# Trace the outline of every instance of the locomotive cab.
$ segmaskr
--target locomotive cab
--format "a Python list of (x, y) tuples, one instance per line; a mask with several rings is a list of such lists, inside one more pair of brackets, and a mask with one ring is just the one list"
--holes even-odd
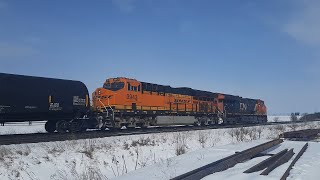
[(141, 83), (134, 79), (122, 78), (109, 78), (111, 79), (107, 79), (102, 88), (98, 88), (92, 95), (93, 99), (93, 104), (97, 111), (104, 112), (102, 111), (107, 111), (107, 109), (113, 109), (111, 110), (122, 109), (136, 109), (136, 104), (139, 99), (139, 95), (141, 94)]

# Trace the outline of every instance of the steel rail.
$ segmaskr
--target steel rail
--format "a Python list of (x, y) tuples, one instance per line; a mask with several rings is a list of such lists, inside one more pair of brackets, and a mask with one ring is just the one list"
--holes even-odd
[(307, 149), (308, 148), (308, 144), (307, 142), (296, 156), (289, 166), (286, 171), (283, 175), (280, 180), (286, 180), (289, 175), (292, 168), (295, 164), (300, 158)]
[(248, 149), (241, 152), (237, 153), (209, 164), (196, 169), (176, 177), (171, 179), (172, 180), (199, 180), (206, 176), (207, 176), (216, 172), (218, 172), (226, 170), (234, 166), (239, 163), (243, 162), (254, 157), (256, 155), (270, 148), (283, 142), (283, 140), (281, 139), (277, 139), (259, 145)]

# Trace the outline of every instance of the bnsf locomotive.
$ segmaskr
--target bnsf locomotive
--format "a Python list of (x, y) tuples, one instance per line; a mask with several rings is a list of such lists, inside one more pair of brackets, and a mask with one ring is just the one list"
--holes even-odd
[[(103, 122), (103, 127), (134, 127), (138, 126), (142, 127), (158, 125), (186, 125), (190, 124), (201, 125), (208, 125), (222, 123), (232, 124), (239, 123), (262, 123), (267, 122), (266, 107), (262, 100), (251, 99), (230, 95), (197, 90), (183, 87), (179, 88), (143, 82), (140, 82), (134, 79), (122, 78), (111, 78), (106, 80), (102, 88), (98, 88), (92, 95), (93, 99), (93, 106), (95, 111), (101, 114), (100, 118)], [(104, 115), (111, 118), (103, 117)]]
[(33, 121), (47, 121), (45, 127), (48, 132), (52, 132), (57, 131), (61, 133), (84, 131), (89, 128), (110, 129), (120, 128), (124, 126), (128, 128), (133, 127), (161, 126), (166, 125), (208, 125), (222, 123), (228, 124), (241, 123), (263, 123), (267, 121), (266, 108), (262, 100), (251, 99), (230, 95), (197, 90), (189, 88), (177, 88), (138, 81), (133, 79), (123, 78), (111, 78), (106, 80), (102, 87), (92, 93), (93, 101), (91, 108), (87, 87), (82, 82), (76, 81), (46, 78), (17, 75), (0, 73), (0, 123), (10, 122)]

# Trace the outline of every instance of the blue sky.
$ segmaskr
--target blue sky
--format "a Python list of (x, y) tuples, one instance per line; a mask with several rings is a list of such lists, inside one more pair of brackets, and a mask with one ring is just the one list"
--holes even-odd
[(91, 92), (102, 85), (105, 78), (123, 76), (140, 80), (179, 87), (184, 86), (205, 90), (228, 93), (265, 100), (270, 113), (311, 112), (320, 111), (320, 20), (320, 2), (315, 0), (306, 1), (292, 0), (272, 0), (268, 1), (246, 0), (227, 0), (223, 1), (207, 0), (101, 0), (91, 1), (79, 0), (57, 1), (31, 0), (26, 1), (10, 0), (0, 0), (0, 72), (80, 80), (86, 83)]

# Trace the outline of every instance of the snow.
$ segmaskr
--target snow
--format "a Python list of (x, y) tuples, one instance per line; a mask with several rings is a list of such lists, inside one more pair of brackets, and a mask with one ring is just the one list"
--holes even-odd
[(46, 132), (44, 126), (45, 122), (43, 121), (39, 121), (41, 122), (32, 122), (32, 124), (29, 124), (29, 122), (25, 122), (9, 123), (5, 123), (4, 126), (0, 126), (0, 135), (9, 134), (23, 134), (38, 133), (42, 133)]
[(302, 156), (297, 162), (291, 171), (289, 176), (288, 179), (302, 180), (311, 180), (318, 179), (315, 177), (319, 177), (320, 163), (320, 143), (316, 142), (309, 142), (309, 145), (306, 151)]
[[(175, 152), (175, 148), (178, 144), (177, 139), (186, 143), (186, 151), (189, 152), (202, 149), (202, 145), (196, 140), (202, 133), (209, 137), (206, 141), (205, 146), (211, 147), (217, 144), (227, 144), (232, 141), (230, 137), (226, 138), (225, 141), (220, 141), (226, 130), (220, 130), (216, 131), (187, 132), (179, 133), (168, 133), (141, 135), (100, 138), (100, 139), (42, 143), (34, 144), (0, 146), (0, 180), (13, 179), (81, 179), (81, 177), (89, 177), (84, 179), (100, 179), (113, 178), (134, 170), (159, 162), (163, 162), (167, 159), (176, 156)], [(98, 178), (91, 176), (100, 176)]]
[(241, 151), (253, 146), (255, 146), (262, 143), (266, 141), (257, 140), (257, 141), (239, 144), (232, 145), (228, 145), (220, 146), (216, 148), (209, 148), (203, 149), (186, 154), (169, 159), (163, 162), (158, 163), (152, 166), (147, 167), (122, 176), (115, 179), (120, 180), (139, 180), (144, 177), (148, 177), (148, 179), (159, 180), (164, 180), (172, 178), (188, 172), (189, 171), (203, 166), (223, 158), (224, 157), (229, 156), (233, 154), (237, 151)]
[[(177, 176), (213, 162), (233, 154), (237, 151), (241, 151), (265, 142), (261, 140), (257, 140), (247, 143), (228, 145), (204, 149), (193, 152), (169, 159), (167, 161), (158, 163), (152, 166), (140, 169), (117, 178), (115, 180), (136, 180), (143, 179), (143, 177), (148, 177), (148, 179), (161, 180), (170, 179)], [(262, 180), (276, 180), (280, 179), (289, 166), (292, 161), (304, 145), (305, 142), (286, 141), (267, 152), (271, 154), (277, 153), (287, 148), (289, 149), (293, 148), (295, 155), (286, 163), (273, 170), (268, 176), (259, 175), (263, 170), (256, 172), (247, 174), (243, 172), (271, 156), (264, 156), (255, 158), (243, 163), (240, 163), (233, 167), (224, 171), (212, 174), (203, 178), (203, 180), (214, 180), (218, 179), (239, 180), (249, 180), (253, 179)], [(320, 168), (320, 152), (319, 154), (320, 144), (314, 142), (309, 144), (309, 148), (294, 167), (290, 174), (289, 179), (315, 179)]]
[(238, 164), (235, 167), (222, 172), (215, 173), (211, 175), (204, 178), (202, 179), (204, 180), (219, 179), (242, 180), (260, 179), (262, 180), (269, 179), (276, 180), (280, 179), (292, 161), (301, 149), (305, 143), (306, 142), (295, 142), (285, 141), (274, 149), (270, 151), (268, 151), (268, 153), (273, 154), (275, 154), (287, 148), (289, 150), (294, 147), (294, 151), (295, 155), (286, 163), (282, 165), (270, 172), (271, 173), (267, 176), (260, 175), (260, 174), (263, 170), (256, 172), (247, 174), (242, 172), (248, 169), (264, 160), (268, 158), (268, 156), (265, 156), (252, 159), (247, 162)]
[[(268, 118), (268, 122), (286, 122), (291, 121), (291, 116), (283, 115), (277, 115), (279, 116), (275, 115), (268, 115), (267, 118)], [(302, 118), (300, 117), (302, 116), (297, 116), (298, 119)]]
[[(117, 177), (121, 179), (136, 177), (142, 179), (162, 178), (166, 179), (232, 154), (236, 151), (239, 151), (277, 137), (281, 132), (293, 130), (291, 128), (300, 129), (313, 127), (320, 127), (320, 123), (316, 122), (302, 124), (297, 127), (292, 127), (288, 125), (280, 125), (256, 127), (227, 129), (218, 129), (171, 133), (166, 133), (111, 137), (102, 138), (87, 140), (77, 140), (61, 142), (55, 142), (15, 145), (0, 146), (0, 180), (17, 179), (31, 180), (36, 179), (48, 179), (52, 180), (65, 179), (71, 180), (86, 179), (111, 179)], [(237, 137), (234, 133), (241, 131), (255, 132), (252, 134), (246, 134), (242, 137)], [(305, 170), (302, 163), (301, 170), (296, 172), (296, 174), (303, 174)], [(239, 164), (239, 171), (247, 167), (241, 167), (245, 164)], [(184, 155), (177, 156), (177, 151)], [(260, 159), (256, 159), (251, 163), (253, 164)], [(233, 171), (228, 171), (231, 177)]]

